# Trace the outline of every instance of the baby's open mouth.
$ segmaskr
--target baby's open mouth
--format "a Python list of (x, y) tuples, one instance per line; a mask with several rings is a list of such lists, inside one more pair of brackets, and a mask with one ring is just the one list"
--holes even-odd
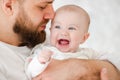
[(65, 39), (59, 39), (58, 42), (60, 45), (68, 45), (69, 44), (69, 40)]

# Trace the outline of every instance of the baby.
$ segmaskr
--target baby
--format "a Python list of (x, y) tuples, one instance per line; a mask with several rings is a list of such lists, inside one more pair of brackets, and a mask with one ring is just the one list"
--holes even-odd
[(66, 5), (60, 8), (56, 11), (54, 19), (53, 18), (51, 25), (52, 23), (50, 30), (50, 45), (42, 46), (40, 47), (34, 51), (34, 57), (28, 66), (27, 72), (30, 77), (34, 77), (38, 75), (39, 74), (44, 71), (44, 70), (50, 62), (51, 58), (57, 59), (61, 60), (71, 58), (89, 59), (97, 59), (99, 56), (100, 55), (96, 52), (90, 49), (86, 48), (79, 48), (80, 44), (82, 44), (88, 39), (89, 35), (88, 30), (90, 22), (90, 19), (88, 13), (80, 7), (75, 5)]

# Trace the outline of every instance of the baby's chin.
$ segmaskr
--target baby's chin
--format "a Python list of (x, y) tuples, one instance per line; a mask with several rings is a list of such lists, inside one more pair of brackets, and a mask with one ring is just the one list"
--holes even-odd
[(64, 46), (65, 47), (57, 47), (58, 50), (62, 52), (70, 52), (69, 48)]

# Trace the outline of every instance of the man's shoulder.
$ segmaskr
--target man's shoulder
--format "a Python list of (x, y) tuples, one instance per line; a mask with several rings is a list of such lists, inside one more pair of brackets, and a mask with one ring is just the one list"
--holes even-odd
[(9, 58), (14, 56), (11, 54), (14, 54), (8, 47), (3, 44), (0, 43), (0, 61), (5, 61)]

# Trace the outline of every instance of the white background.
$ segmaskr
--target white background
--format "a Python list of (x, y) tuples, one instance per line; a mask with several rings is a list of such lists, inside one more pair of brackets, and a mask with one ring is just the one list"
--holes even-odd
[[(66, 4), (73, 4), (78, 5), (85, 9), (89, 14), (91, 19), (90, 30), (89, 29), (90, 35), (90, 36), (88, 40), (81, 46), (83, 47), (87, 47), (92, 48), (96, 50), (101, 51), (116, 52), (120, 54), (119, 52), (120, 50), (120, 0), (55, 0), (54, 3), (54, 8), (55, 10), (59, 7)], [(50, 26), (49, 23), (48, 26)], [(49, 32), (48, 30), (47, 32)]]

